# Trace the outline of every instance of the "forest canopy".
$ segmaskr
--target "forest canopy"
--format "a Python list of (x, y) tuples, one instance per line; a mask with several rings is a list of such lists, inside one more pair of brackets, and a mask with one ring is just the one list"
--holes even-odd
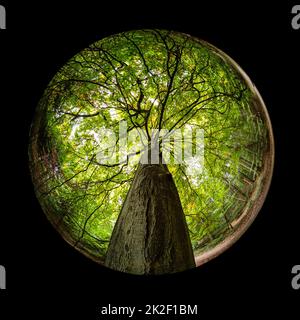
[[(176, 185), (186, 220), (195, 257), (209, 251), (235, 232), (245, 215), (253, 206), (264, 190), (266, 170), (271, 168), (270, 160), (271, 136), (267, 114), (254, 87), (231, 59), (210, 44), (185, 34), (161, 30), (142, 30), (120, 33), (98, 41), (77, 54), (64, 65), (50, 82), (39, 103), (31, 130), (29, 152), (31, 173), (37, 197), (48, 218), (65, 240), (82, 252), (100, 263), (104, 261), (112, 232), (145, 148), (133, 139), (127, 142), (127, 150), (120, 150), (120, 120), (127, 124), (127, 132), (141, 132), (146, 146), (156, 130), (179, 131), (188, 128), (203, 130), (202, 156), (195, 162), (183, 161), (177, 164), (176, 158), (179, 154), (174, 151), (176, 137), (172, 137), (163, 147), (169, 150), (168, 168)], [(108, 128), (117, 134), (113, 144), (107, 144), (100, 132), (104, 128)], [(111, 161), (100, 161), (103, 154), (106, 145), (106, 155)], [(193, 148), (197, 148), (195, 138), (191, 137)], [(183, 143), (181, 153), (185, 153)]]

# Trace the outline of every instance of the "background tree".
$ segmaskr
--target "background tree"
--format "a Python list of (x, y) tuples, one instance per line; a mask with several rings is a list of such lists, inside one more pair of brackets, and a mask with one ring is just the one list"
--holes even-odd
[[(273, 159), (272, 135), (268, 117), (258, 94), (247, 78), (229, 58), (216, 48), (207, 43), (183, 34), (158, 30), (142, 30), (128, 32), (109, 37), (95, 43), (72, 58), (53, 78), (39, 104), (31, 132), (31, 139), (29, 151), (32, 176), (37, 196), (49, 220), (68, 242), (88, 256), (115, 269), (135, 273), (163, 273), (180, 271), (194, 266), (193, 252), (197, 259), (223, 242), (254, 217), (258, 210), (257, 201), (262, 201), (271, 175)], [(180, 130), (187, 126), (203, 129), (205, 150), (202, 174), (193, 174), (193, 170), (203, 164), (196, 162), (175, 163), (179, 153), (174, 152), (175, 138), (170, 139), (169, 144), (162, 144), (163, 137), (158, 138), (158, 153), (163, 154), (165, 148), (171, 150), (170, 161), (166, 167), (162, 160), (157, 165), (139, 165), (139, 159), (146, 152), (155, 129)], [(134, 140), (128, 143), (129, 151), (119, 150), (119, 138), (108, 149), (110, 154), (119, 151), (115, 162), (103, 163), (97, 155), (108, 148), (98, 131), (105, 126), (119, 134), (121, 120), (126, 121), (129, 133), (136, 130), (143, 135), (144, 145), (140, 146)]]

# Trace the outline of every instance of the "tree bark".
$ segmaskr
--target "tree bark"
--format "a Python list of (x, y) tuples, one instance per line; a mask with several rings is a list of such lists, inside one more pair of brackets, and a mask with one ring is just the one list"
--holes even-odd
[(134, 178), (113, 231), (106, 258), (105, 265), (113, 269), (128, 273), (139, 274), (159, 274), (179, 272), (191, 268), (195, 267), (195, 262), (193, 252), (186, 222), (177, 189), (174, 182), (171, 174), (165, 164), (140, 164)]

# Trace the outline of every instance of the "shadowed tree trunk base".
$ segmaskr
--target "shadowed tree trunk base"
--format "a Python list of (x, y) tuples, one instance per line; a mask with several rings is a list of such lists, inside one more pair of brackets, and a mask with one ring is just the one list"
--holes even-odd
[(191, 268), (195, 267), (193, 252), (185, 218), (176, 186), (170, 173), (166, 165), (160, 164), (140, 164), (113, 231), (106, 258), (105, 265), (110, 268), (124, 272), (136, 274), (159, 274), (179, 272)]

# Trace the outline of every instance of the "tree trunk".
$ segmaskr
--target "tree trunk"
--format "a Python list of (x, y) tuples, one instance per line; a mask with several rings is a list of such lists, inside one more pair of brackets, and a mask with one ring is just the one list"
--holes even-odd
[(105, 265), (113, 269), (128, 273), (139, 274), (159, 274), (179, 272), (187, 269), (195, 267), (195, 263), (191, 243), (185, 218), (176, 186), (170, 173), (166, 165), (162, 164), (140, 164), (134, 178), (113, 231), (106, 258)]

